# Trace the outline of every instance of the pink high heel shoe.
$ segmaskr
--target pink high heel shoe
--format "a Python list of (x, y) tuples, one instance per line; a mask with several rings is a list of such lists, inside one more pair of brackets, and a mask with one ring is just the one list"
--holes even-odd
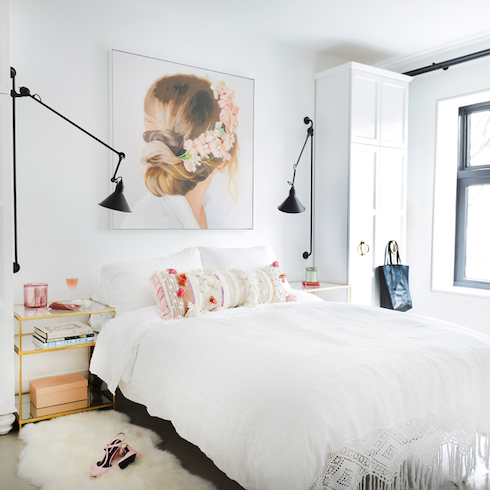
[[(97, 462), (92, 469), (91, 476), (96, 477), (101, 475), (109, 471), (112, 466), (112, 462), (116, 456), (120, 455), (123, 443), (125, 439), (125, 434), (121, 432), (116, 435), (113, 439), (104, 449), (105, 453), (103, 459)], [(122, 435), (122, 438), (118, 437)]]
[(121, 469), (125, 469), (129, 465), (135, 461), (135, 459), (141, 457), (141, 455), (127, 444), (123, 444), (120, 453), (121, 458), (117, 464)]

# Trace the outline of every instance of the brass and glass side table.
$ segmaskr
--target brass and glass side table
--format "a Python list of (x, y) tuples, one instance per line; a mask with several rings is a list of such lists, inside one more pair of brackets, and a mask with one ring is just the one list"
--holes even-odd
[[(24, 356), (33, 355), (38, 355), (49, 352), (84, 348), (88, 350), (88, 364), (96, 342), (96, 336), (94, 342), (56, 347), (40, 348), (31, 340), (34, 328), (33, 321), (46, 321), (57, 319), (53, 323), (65, 320), (69, 321), (70, 317), (84, 316), (89, 317), (93, 314), (111, 314), (115, 317), (115, 309), (91, 299), (89, 306), (82, 306), (78, 311), (54, 310), (47, 308), (27, 308), (23, 305), (14, 305), (14, 318), (19, 322), (14, 338), (14, 351), (18, 354), (19, 368), (19, 393), (16, 397), (17, 418), (19, 425), (19, 430), (27, 423), (75, 413), (109, 407), (115, 408), (115, 398), (97, 377), (91, 375), (88, 384), (86, 405), (82, 408), (35, 417), (31, 415), (30, 398), (29, 393), (24, 393), (22, 388), (23, 368), (22, 364)], [(30, 322), (26, 328), (22, 327), (25, 322)]]
[(347, 302), (350, 303), (351, 301), (351, 284), (343, 284), (320, 281), (320, 285), (311, 287), (304, 287), (302, 282), (291, 282), (290, 284), (293, 289), (305, 291), (309, 293), (314, 293), (322, 291), (326, 291), (344, 289), (348, 289), (348, 297)]

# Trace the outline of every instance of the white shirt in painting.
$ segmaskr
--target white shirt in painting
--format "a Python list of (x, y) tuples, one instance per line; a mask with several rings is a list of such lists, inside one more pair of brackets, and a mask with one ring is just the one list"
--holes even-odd
[[(180, 195), (158, 197), (148, 192), (132, 209), (132, 213), (127, 214), (121, 225), (122, 229), (200, 229), (198, 222), (186, 198)], [(203, 202), (208, 229), (221, 229), (225, 228), (225, 219), (222, 212), (210, 197), (206, 195)]]

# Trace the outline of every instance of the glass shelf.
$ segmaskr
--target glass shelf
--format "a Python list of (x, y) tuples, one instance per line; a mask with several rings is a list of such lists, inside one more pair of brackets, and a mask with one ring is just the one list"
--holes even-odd
[[(22, 419), (20, 419), (19, 412), (19, 397), (17, 394), (15, 398), (15, 403), (17, 411), (16, 416), (20, 426), (30, 422), (34, 422), (60, 416), (108, 407), (114, 407), (114, 396), (106, 389), (99, 389), (89, 384), (87, 391), (87, 398), (84, 402), (82, 407), (72, 410), (66, 410), (64, 406), (60, 406), (59, 412), (56, 412), (41, 416), (36, 417), (32, 415), (30, 397), (29, 393), (25, 394), (22, 394)], [(54, 406), (52, 410), (56, 410)]]
[[(46, 318), (68, 317), (82, 315), (88, 315), (102, 313), (113, 313), (115, 309), (94, 300), (90, 300), (90, 305), (87, 307), (81, 306), (79, 310), (75, 311), (65, 310), (55, 310), (48, 308), (27, 308), (22, 304), (14, 305), (14, 317), (18, 320), (22, 321)], [(69, 301), (64, 301), (64, 303), (72, 303)]]
[(77, 348), (88, 347), (94, 347), (97, 337), (97, 333), (94, 337), (94, 340), (91, 342), (59, 346), (47, 348), (42, 348), (37, 345), (33, 342), (33, 338), (32, 334), (22, 334), (22, 350), (20, 350), (19, 341), (19, 334), (14, 335), (14, 349), (17, 354), (22, 355), (34, 354), (47, 352)]

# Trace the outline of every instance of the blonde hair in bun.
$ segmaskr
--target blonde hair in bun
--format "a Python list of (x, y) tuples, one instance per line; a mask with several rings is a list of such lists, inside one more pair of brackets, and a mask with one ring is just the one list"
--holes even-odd
[(147, 93), (144, 103), (144, 118), (145, 132), (142, 136), (147, 143), (142, 153), (141, 161), (144, 166), (144, 178), (147, 189), (158, 198), (167, 195), (185, 195), (200, 182), (206, 180), (216, 168), (222, 169), (225, 165), (229, 176), (228, 189), (235, 200), (237, 196), (236, 186), (232, 189), (233, 179), (238, 167), (239, 146), (235, 134), (235, 142), (229, 153), (231, 159), (215, 158), (201, 161), (194, 171), (186, 171), (181, 155), (185, 153), (184, 144), (187, 140), (194, 140), (207, 131), (213, 130), (220, 119), (220, 107), (214, 95), (209, 81), (192, 75), (174, 75), (160, 78), (152, 84)]

